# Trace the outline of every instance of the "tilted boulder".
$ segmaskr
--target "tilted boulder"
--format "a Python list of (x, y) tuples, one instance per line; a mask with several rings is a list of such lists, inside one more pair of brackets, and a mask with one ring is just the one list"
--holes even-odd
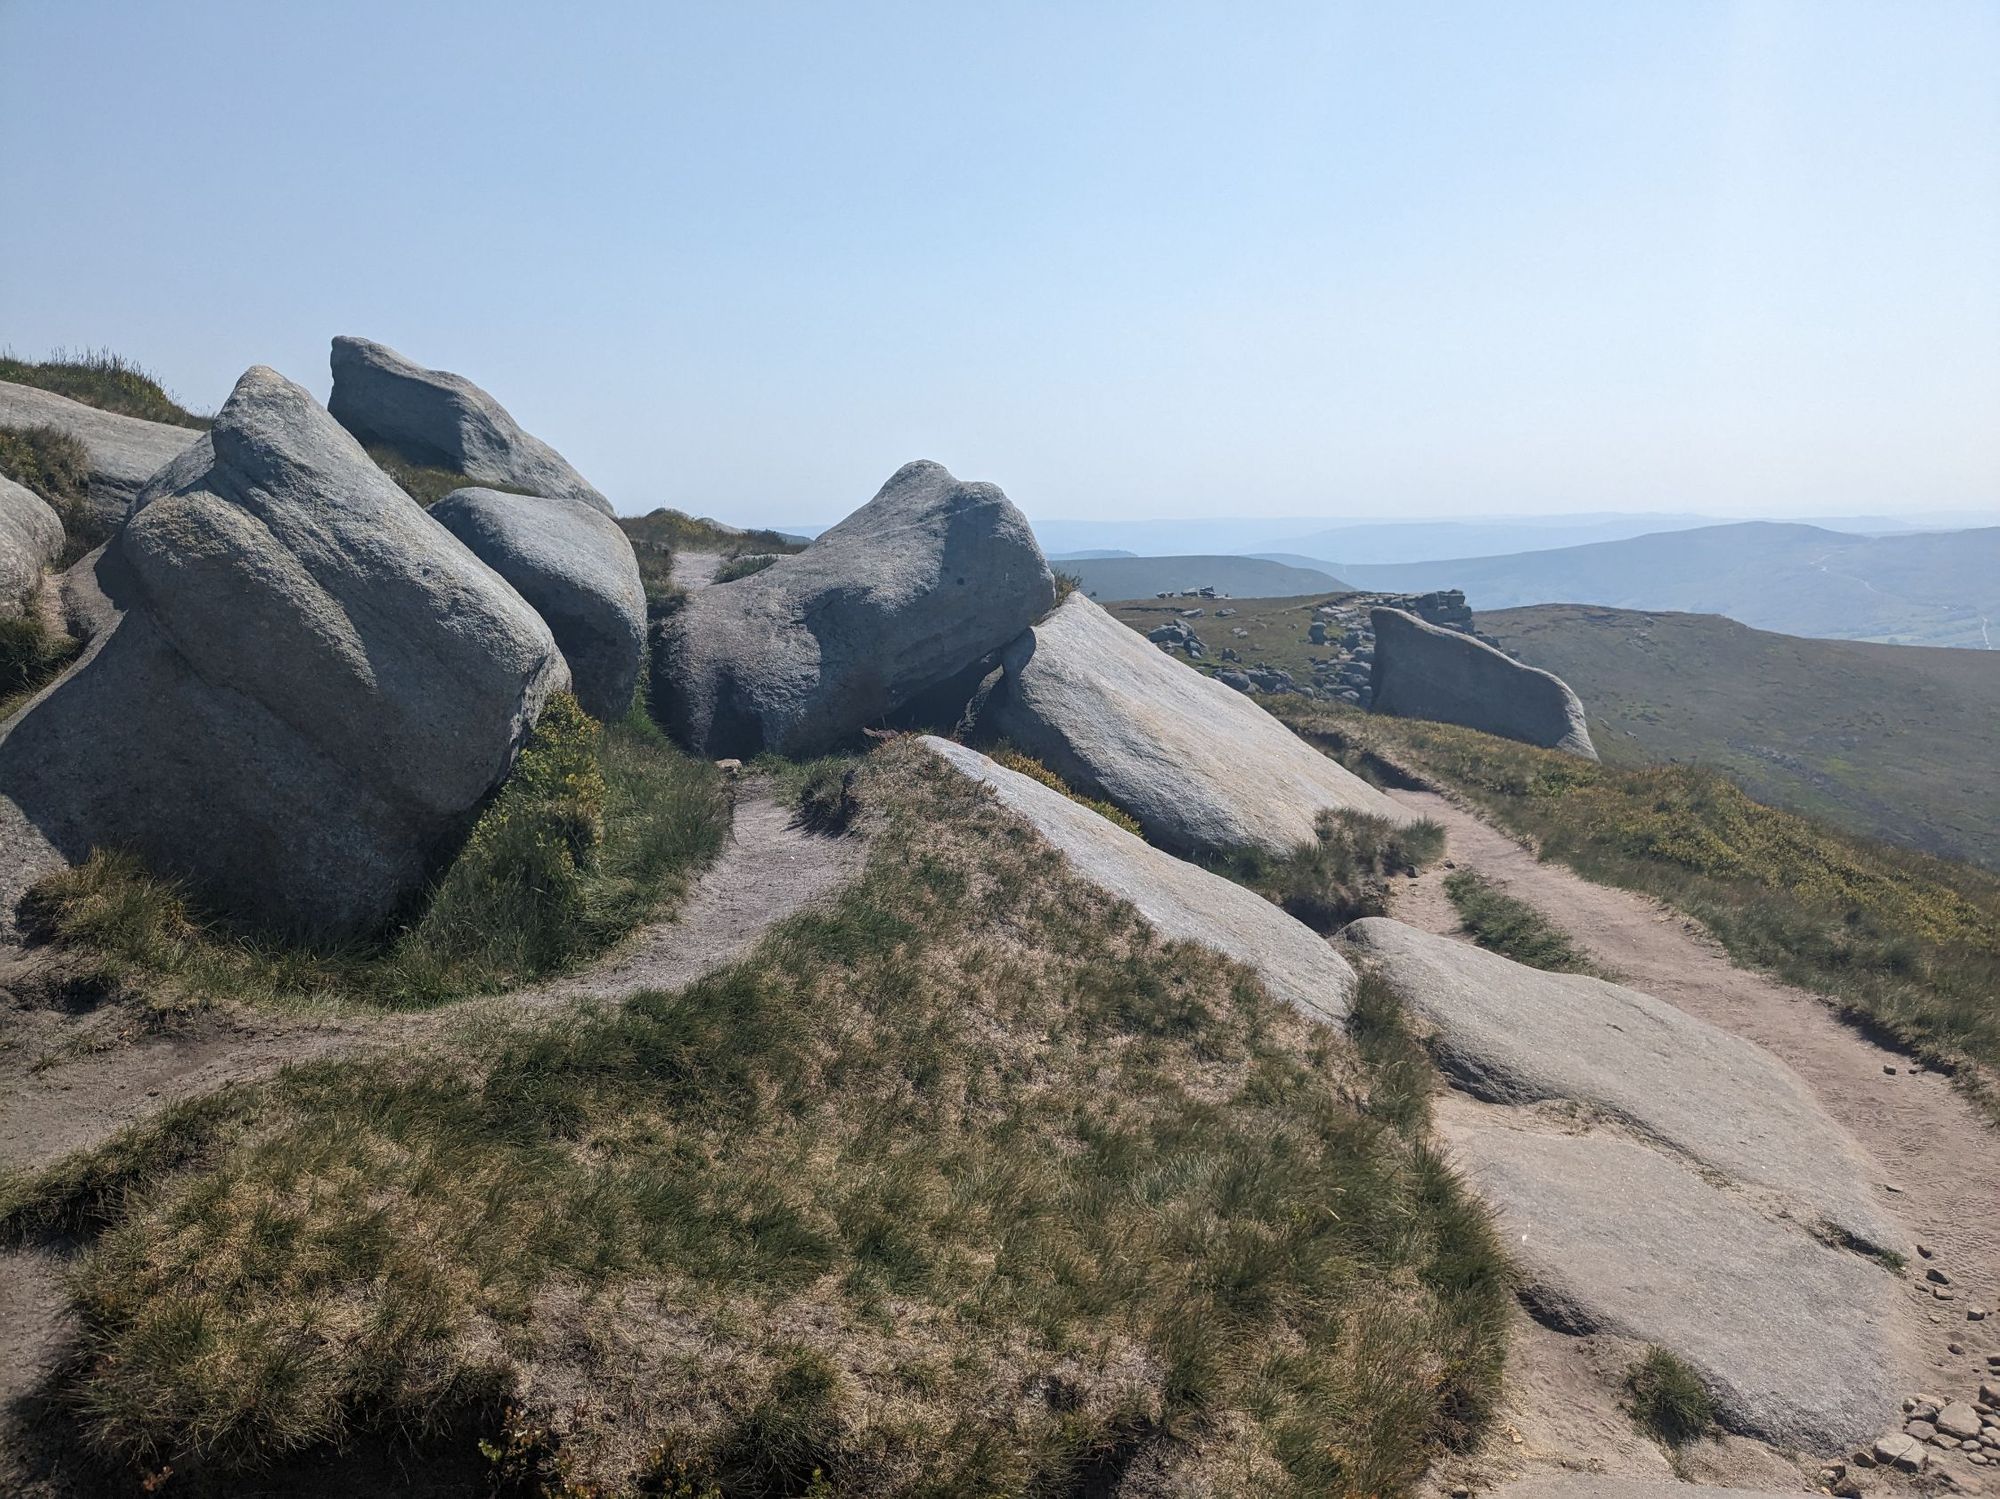
[(569, 666), (576, 696), (587, 713), (606, 722), (623, 716), (631, 704), (645, 647), (646, 603), (636, 557), (624, 530), (600, 511), (576, 499), (519, 495), (482, 488), (465, 488), (446, 496), (428, 512), (518, 591), (548, 625)]
[(80, 441), (89, 458), (88, 496), (93, 510), (106, 526), (120, 522), (130, 501), (155, 473), (194, 444), (203, 435), (195, 429), (140, 419), (99, 409), (40, 388), (0, 381), (0, 428), (52, 427)]
[(1556, 675), (1521, 663), (1470, 635), (1432, 625), (1398, 609), (1377, 608), (1370, 611), (1375, 637), (1372, 708), (1377, 713), (1456, 724), (1500, 736), (1597, 760), (1581, 702), (1571, 688)]
[(1313, 838), (1316, 815), (1324, 809), (1350, 810), (1404, 823), (1410, 815), (1383, 794), (1307, 744), (1238, 691), (1172, 659), (1077, 591), (1057, 610), (1002, 652), (1006, 679), (980, 721), (1044, 763), (1082, 794), (1111, 801), (1138, 820), (1150, 840), (1176, 853), (1199, 854), (1254, 847), (1281, 853)]
[(874, 498), (801, 552), (742, 579), (701, 589), (665, 621), (653, 646), (654, 709), (679, 742), (706, 756), (746, 758), (767, 749), (794, 756), (830, 748), (1018, 636), (1053, 600), (1053, 578), (1025, 519), (996, 485), (960, 482), (939, 464), (919, 461), (901, 468)]
[[(186, 878), (206, 902), (283, 929), (327, 936), (377, 926), (420, 890), (510, 766), (549, 693), (567, 685), (567, 673), (547, 626), (513, 590), (390, 481), (302, 389), (262, 366), (244, 374), (208, 434), (146, 486), (114, 547), (129, 572), (122, 610), (74, 667), (0, 729), (0, 825), (27, 825), (51, 851), (72, 862), (100, 847), (133, 850), (159, 871)], [(12, 860), (12, 877), (35, 859)]]
[(1062, 794), (967, 747), (927, 735), (921, 742), (962, 774), (990, 787), (998, 800), (1034, 827), (1084, 879), (1131, 905), (1164, 937), (1201, 943), (1256, 970), (1271, 996), (1330, 1022), (1345, 1020), (1357, 983), (1355, 972), (1328, 943), (1277, 906), (1226, 878), (1165, 853)]
[(53, 564), (61, 552), (66, 533), (56, 512), (30, 490), (0, 475), (0, 617), (18, 614), (25, 607), (32, 607), (44, 570)]
[(330, 414), (364, 443), (387, 445), (413, 464), (462, 472), (471, 481), (542, 496), (573, 498), (612, 516), (612, 504), (549, 445), (524, 431), (496, 399), (461, 375), (424, 368), (383, 345), (355, 337), (337, 336), (332, 340)]

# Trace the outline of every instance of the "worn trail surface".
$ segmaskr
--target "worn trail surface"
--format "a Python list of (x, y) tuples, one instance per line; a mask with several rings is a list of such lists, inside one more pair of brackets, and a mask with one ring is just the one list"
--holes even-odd
[[(1732, 964), (1725, 951), (1697, 924), (1640, 894), (1591, 883), (1560, 864), (1542, 862), (1518, 841), (1441, 794), (1396, 790), (1398, 802), (1446, 826), (1449, 861), (1482, 874), (1556, 924), (1617, 980), (1756, 1043), (1791, 1067), (1882, 1168), (1881, 1200), (1936, 1257), (1914, 1258), (1902, 1273), (1907, 1329), (1920, 1364), (1912, 1373), (1938, 1395), (1974, 1391), (1987, 1352), (2000, 1352), (2000, 1141), (1946, 1079), (1877, 1044), (1840, 1020), (1826, 999)], [(1541, 1330), (1517, 1340), (1509, 1366), (1510, 1420), (1523, 1437), (1503, 1467), (1540, 1469), (1587, 1464), (1622, 1473), (1663, 1472), (1665, 1463), (1603, 1438), (1609, 1422), (1551, 1420), (1521, 1406), (1528, 1391), (1575, 1386), (1575, 1373), (1555, 1366), (1587, 1352), (1573, 1339)], [(1444, 869), (1437, 866), (1397, 890), (1393, 916), (1430, 932), (1459, 934), (1458, 917), (1443, 889)], [(1716, 1448), (1710, 1481), (1751, 1477), (1742, 1443)], [(1941, 1266), (1954, 1280), (1954, 1300), (1936, 1301), (1921, 1280), (1929, 1265)], [(1951, 1462), (1953, 1475), (1976, 1485), (1981, 1470)], [(1972, 1305), (1995, 1312), (1981, 1323), (1967, 1320)], [(1589, 1401), (1570, 1407), (1580, 1417)], [(1897, 1413), (1884, 1411), (1885, 1429)]]

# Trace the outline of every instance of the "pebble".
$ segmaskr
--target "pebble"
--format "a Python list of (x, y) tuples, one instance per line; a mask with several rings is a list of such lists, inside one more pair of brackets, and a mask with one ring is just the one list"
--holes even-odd
[(1911, 1419), (1903, 1429), (1905, 1434), (1919, 1441), (1930, 1441), (1938, 1435), (1938, 1429), (1931, 1421), (1923, 1419)]
[(1920, 1257), (1927, 1259), (1932, 1258), (1936, 1251), (1930, 1246), (1921, 1242), (1916, 1245), (1916, 1250)]
[(1935, 1284), (1942, 1285), (1951, 1285), (1951, 1277), (1939, 1267), (1932, 1266), (1926, 1269), (1926, 1279)]
[(1931, 1293), (1935, 1299), (1942, 1301), (1948, 1301), (1955, 1298), (1955, 1292), (1946, 1286), (1934, 1285), (1931, 1289)]
[(1929, 1462), (1929, 1452), (1916, 1440), (1903, 1432), (1890, 1432), (1878, 1438), (1873, 1445), (1873, 1455), (1879, 1463), (1892, 1466), (1906, 1472), (1920, 1472)]
[(1885, 1064), (1882, 1069), (1883, 1073), (1887, 1075), (1896, 1075), (1898, 1068), (1893, 1065)]
[(1955, 1356), (1963, 1355), (1965, 1351), (1962, 1345), (1953, 1341), (1947, 1345), (1949, 1353)]

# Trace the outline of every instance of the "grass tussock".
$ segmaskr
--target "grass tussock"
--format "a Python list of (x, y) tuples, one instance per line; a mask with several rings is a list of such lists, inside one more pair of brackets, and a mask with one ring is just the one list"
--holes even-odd
[(1280, 857), (1250, 848), (1216, 861), (1217, 870), (1260, 894), (1318, 932), (1331, 933), (1359, 918), (1387, 914), (1389, 879), (1416, 873), (1443, 854), (1444, 828), (1428, 818), (1400, 826), (1378, 816), (1328, 808), (1316, 817), (1316, 837)]
[(1716, 1425), (1715, 1399), (1691, 1367), (1670, 1351), (1651, 1346), (1631, 1367), (1625, 1380), (1629, 1412), (1636, 1426), (1669, 1448), (1680, 1448), (1710, 1433)]
[(0, 721), (10, 716), (25, 700), (61, 672), (81, 652), (82, 644), (50, 629), (38, 611), (31, 607), (20, 616), (0, 617)]
[(169, 395), (157, 379), (110, 350), (89, 350), (74, 354), (59, 349), (46, 360), (31, 361), (0, 354), (0, 381), (37, 387), (109, 412), (205, 431), (213, 419), (192, 413)]
[(1592, 963), (1570, 938), (1529, 904), (1511, 896), (1478, 873), (1459, 869), (1445, 878), (1444, 887), (1466, 932), (1482, 947), (1529, 966), (1551, 972), (1592, 973)]
[(726, 559), (718, 566), (712, 581), (717, 584), (730, 582), (754, 575), (765, 570), (777, 561), (777, 556), (768, 554), (749, 554)]
[(0, 428), (0, 474), (29, 489), (52, 507), (64, 525), (65, 545), (56, 565), (64, 568), (109, 538), (110, 531), (91, 506), (87, 495), (91, 460), (81, 441), (53, 426), (25, 428)]
[(1276, 709), (1310, 739), (1362, 771), (1390, 762), (1453, 786), (1487, 810), (1499, 823), (1590, 879), (1652, 895), (1703, 923), (1739, 962), (1835, 998), (1844, 1014), (1957, 1077), (1995, 1121), (2000, 1123), (2000, 1002), (2000, 877), (1968, 865), (1872, 842), (1801, 815), (1759, 804), (1717, 772), (1685, 765), (1629, 769), (1597, 764), (1451, 726), (1381, 717), (1323, 704), (1297, 704)]
[(1268, 1000), (1249, 973), (1203, 947), (1161, 943), (1132, 911), (1071, 877), (1058, 856), (971, 784), (913, 746), (889, 744), (859, 766), (855, 790), (875, 831), (865, 872), (837, 901), (784, 922), (744, 961), (679, 991), (483, 1040), (474, 1051), (303, 1066), (249, 1091), (196, 1127), (164, 1120), (0, 1199), (0, 1222), (88, 1222), (99, 1231), (71, 1282), (81, 1339), (65, 1402), (79, 1443), (124, 1469), (227, 1472), (332, 1444), (437, 1431), (511, 1400), (514, 1414), (487, 1432), (488, 1458), (530, 1493), (987, 1495), (1107, 1493), (1129, 1472), (1164, 1490), (1385, 1496), (1409, 1492), (1439, 1444), (1465, 1440), (1492, 1407), (1508, 1296), (1501, 1256), (1485, 1217), (1425, 1139), (1425, 1065), (1386, 995), (1366, 989), (1353, 1041)]
[(35, 886), (22, 909), (32, 932), (62, 944), (82, 974), (70, 980), (106, 993), (139, 993), (155, 1011), (171, 1016), (223, 999), (288, 1006), (326, 1004), (409, 1009), (506, 988), (558, 972), (591, 957), (675, 898), (721, 846), (729, 824), (728, 792), (715, 768), (675, 750), (639, 711), (616, 725), (600, 728), (565, 694), (552, 698), (507, 783), (479, 820), (418, 917), (379, 943), (316, 947), (277, 941), (203, 916), (176, 883), (154, 876), (130, 856), (103, 851)]

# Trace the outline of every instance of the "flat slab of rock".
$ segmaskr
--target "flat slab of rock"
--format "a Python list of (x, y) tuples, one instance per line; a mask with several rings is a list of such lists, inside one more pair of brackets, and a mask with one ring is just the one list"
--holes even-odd
[(1270, 995), (1332, 1022), (1344, 1021), (1357, 981), (1354, 970), (1317, 934), (1267, 901), (1231, 881), (1167, 854), (1050, 788), (953, 741), (926, 735), (921, 742), (965, 775), (991, 787), (998, 800), (1029, 823), (1061, 852), (1078, 875), (1130, 904), (1163, 936), (1201, 943), (1256, 970)]
[(88, 453), (91, 467), (88, 490), (93, 505), (109, 524), (121, 519), (128, 503), (154, 474), (203, 436), (198, 430), (108, 412), (35, 387), (0, 381), (0, 427), (52, 426), (77, 439)]
[(832, 747), (885, 718), (920, 694), (969, 668), (1017, 636), (1054, 601), (1054, 580), (1024, 516), (995, 485), (960, 482), (939, 464), (919, 461), (901, 468), (874, 498), (800, 552), (745, 578), (700, 589), (663, 622), (654, 646), (653, 708), (679, 743), (708, 758), (748, 758), (767, 750), (802, 756)]
[(1405, 823), (1410, 815), (1377, 790), (1313, 748), (1238, 692), (1169, 657), (1077, 591), (1056, 611), (1004, 651), (1005, 687), (994, 694), (980, 722), (1054, 770), (1077, 792), (1110, 801), (1136, 818), (1151, 841), (1178, 854), (1204, 854), (1252, 847), (1283, 853), (1313, 838), (1316, 814), (1331, 807)]
[(282, 929), (332, 936), (378, 926), (421, 889), (512, 761), (547, 696), (569, 680), (547, 626), (517, 594), (391, 482), (303, 390), (261, 366), (246, 373), (208, 433), (146, 486), (113, 547), (130, 573), (120, 612), (75, 666), (0, 728), (0, 793), (11, 805), (0, 826), (31, 825), (35, 849), (52, 848), (73, 863), (98, 847), (134, 850), (156, 870), (188, 879), (204, 901)]
[(50, 506), (28, 489), (0, 475), (0, 616), (18, 614), (24, 606), (31, 605), (45, 569), (56, 561), (66, 537), (60, 518)]
[(1569, 685), (1551, 673), (1525, 665), (1484, 642), (1462, 632), (1437, 627), (1401, 610), (1377, 608), (1370, 611), (1375, 637), (1372, 708), (1374, 712), (1461, 725), (1499, 736), (1596, 759), (1583, 706)]
[(348, 335), (333, 339), (331, 357), (333, 384), (327, 408), (334, 418), (364, 442), (387, 445), (414, 463), (461, 472), (474, 482), (549, 497), (567, 497), (585, 502), (608, 516), (615, 514), (609, 501), (548, 444), (526, 432), (495, 398), (460, 374), (424, 368), (384, 345)]
[(582, 501), (560, 497), (527, 496), (480, 488), (453, 491), (428, 512), (519, 592), (547, 623), (570, 668), (574, 692), (585, 711), (602, 721), (615, 721), (630, 709), (645, 648), (646, 608), (643, 585), (630, 540), (614, 520)]
[(1384, 917), (1352, 922), (1340, 936), (1350, 950), (1374, 960), (1407, 1009), (1434, 1031), (1433, 1052), (1450, 1081), (1476, 1098), (1509, 1105), (1564, 1099), (1582, 1103), (1749, 1187), (1771, 1194), (1807, 1226), (1820, 1219), (1866, 1249), (1905, 1251), (1904, 1230), (1873, 1201), (1880, 1172), (1791, 1070), (1760, 1048), (1646, 994), (1593, 977), (1543, 972), (1449, 937), (1437, 936)]
[(1776, 1492), (1712, 1487), (1684, 1484), (1672, 1479), (1622, 1478), (1591, 1474), (1560, 1474), (1524, 1478), (1485, 1493), (1492, 1499), (1796, 1499), (1796, 1495), (1781, 1495)]
[(1454, 1157), (1496, 1214), (1503, 1240), (1523, 1277), (1522, 1296), (1537, 1317), (1565, 1331), (1610, 1333), (1667, 1348), (1694, 1368), (1717, 1400), (1719, 1417), (1728, 1428), (1784, 1447), (1824, 1454), (1876, 1434), (1901, 1393), (1891, 1363), (1896, 1281), (1879, 1266), (1763, 1216), (1756, 1208), (1657, 1151), (1608, 1135), (1545, 1134), (1526, 1129), (1469, 1127), (1446, 1120), (1444, 1130)]

